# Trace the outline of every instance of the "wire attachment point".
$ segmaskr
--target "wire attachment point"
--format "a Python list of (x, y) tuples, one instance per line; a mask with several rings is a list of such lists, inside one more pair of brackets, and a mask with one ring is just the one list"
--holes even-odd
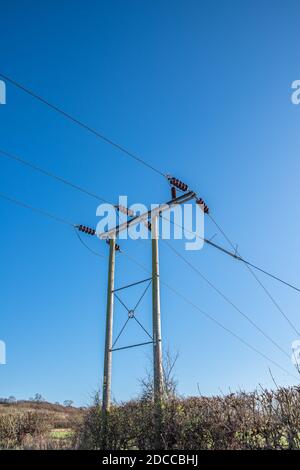
[(205, 214), (209, 214), (209, 209), (208, 207), (202, 198), (197, 198), (196, 200), (196, 204), (202, 209)]
[(171, 176), (172, 175), (167, 175), (167, 178), (171, 186), (172, 186), (184, 192), (188, 191), (188, 189), (189, 189), (187, 184), (176, 178)]
[(96, 230), (86, 226), (82, 225), (79, 225), (75, 227), (77, 228), (77, 229), (82, 232), (86, 233), (86, 234), (94, 236), (96, 234)]

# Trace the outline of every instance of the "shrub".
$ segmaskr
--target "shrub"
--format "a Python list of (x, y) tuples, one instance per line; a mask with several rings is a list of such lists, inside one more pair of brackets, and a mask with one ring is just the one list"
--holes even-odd
[[(274, 391), (263, 390), (250, 393), (242, 392), (225, 396), (181, 398), (169, 398), (164, 402), (162, 410), (161, 437), (162, 446), (164, 450), (184, 449), (300, 449), (300, 387), (280, 388)], [(155, 441), (152, 400), (144, 398), (113, 406), (110, 412), (106, 432), (106, 445), (110, 450), (141, 449), (147, 450), (153, 449)], [(82, 449), (99, 449), (101, 445), (101, 405), (97, 404), (89, 409), (83, 421), (76, 432), (75, 447)]]
[(0, 449), (6, 449), (21, 448), (26, 439), (30, 436), (35, 437), (42, 435), (48, 430), (47, 420), (45, 414), (34, 412), (28, 412), (20, 414), (17, 413), (0, 416)]

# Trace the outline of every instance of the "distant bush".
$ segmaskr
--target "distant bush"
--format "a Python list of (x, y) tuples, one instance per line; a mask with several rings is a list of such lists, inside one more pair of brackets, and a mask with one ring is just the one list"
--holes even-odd
[(63, 406), (68, 407), (72, 407), (72, 406), (74, 402), (71, 400), (66, 400), (63, 402)]
[(39, 403), (44, 402), (45, 402), (45, 400), (43, 396), (39, 393), (36, 393), (33, 399), (31, 400), (37, 402)]
[[(300, 449), (300, 387), (292, 388), (279, 388), (273, 391), (263, 390), (250, 393), (242, 392), (225, 396), (186, 398), (170, 398), (164, 403), (161, 436), (162, 446), (164, 450), (182, 449)], [(111, 407), (106, 435), (107, 447), (112, 450), (119, 449), (143, 449), (148, 450), (154, 448), (154, 439), (153, 406), (151, 399), (140, 399)], [(99, 449), (101, 444), (101, 413), (100, 408), (98, 404), (88, 410), (82, 423), (76, 433), (75, 446), (80, 449)]]

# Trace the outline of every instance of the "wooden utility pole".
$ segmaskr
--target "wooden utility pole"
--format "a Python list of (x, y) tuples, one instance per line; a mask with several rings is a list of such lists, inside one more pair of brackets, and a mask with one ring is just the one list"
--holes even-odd
[(157, 449), (161, 448), (161, 433), (162, 411), (163, 390), (164, 386), (163, 376), (162, 355), (161, 323), (160, 300), (159, 260), (158, 239), (158, 215), (155, 215), (151, 220), (152, 242), (152, 294), (153, 340), (153, 374), (154, 396), (154, 406), (155, 410), (154, 417), (155, 422), (156, 444)]
[(108, 282), (107, 291), (107, 300), (106, 323), (105, 345), (104, 358), (103, 390), (102, 407), (102, 447), (105, 447), (105, 439), (107, 423), (107, 416), (110, 408), (111, 394), (111, 381), (112, 359), (113, 322), (114, 294), (115, 260), (115, 239), (111, 238), (109, 242), (110, 247), (109, 256)]
[[(164, 204), (160, 205), (158, 209), (152, 209), (143, 214), (133, 217), (129, 220), (109, 230), (98, 235), (100, 239), (109, 240), (110, 249), (109, 258), (107, 299), (106, 328), (104, 362), (103, 390), (102, 409), (102, 440), (101, 445), (104, 450), (106, 446), (107, 427), (111, 395), (111, 384), (112, 352), (150, 344), (153, 344), (153, 378), (154, 400), (155, 446), (157, 450), (162, 448), (161, 430), (162, 420), (162, 410), (164, 394), (164, 384), (162, 358), (161, 320), (160, 303), (159, 258), (158, 240), (159, 238), (158, 223), (160, 215), (173, 207), (187, 202), (195, 198), (196, 194), (190, 191), (178, 197), (172, 192), (172, 200)], [(152, 284), (152, 321), (153, 331), (151, 336), (136, 318), (134, 310), (128, 310), (128, 318), (121, 331), (113, 344), (113, 316), (114, 296), (118, 298), (117, 291), (134, 286), (150, 279), (146, 279), (114, 290), (115, 254), (116, 250), (120, 252), (120, 248), (115, 242), (117, 236), (123, 231), (139, 223), (146, 223), (151, 232), (152, 240), (152, 276), (150, 280)], [(120, 336), (129, 321), (127, 320), (135, 318), (144, 331), (149, 336), (151, 341), (144, 342), (117, 348), (114, 347)], [(94, 235), (96, 231), (84, 226), (79, 226), (79, 230)], [(151, 224), (148, 223), (151, 219)]]

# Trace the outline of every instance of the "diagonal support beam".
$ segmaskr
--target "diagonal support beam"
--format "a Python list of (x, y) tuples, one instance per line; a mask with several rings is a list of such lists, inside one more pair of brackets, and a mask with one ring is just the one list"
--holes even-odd
[(151, 281), (152, 279), (153, 278), (149, 278), (139, 281), (136, 282), (128, 285), (126, 285), (122, 287), (116, 289), (115, 288), (113, 292), (118, 292), (118, 291), (126, 289), (142, 283), (144, 283), (148, 281)]
[(132, 348), (141, 346), (151, 344), (153, 343), (153, 341), (149, 341), (147, 342), (139, 343), (123, 347), (111, 349), (110, 351), (112, 352), (114, 351), (118, 351)]
[(136, 304), (133, 310), (133, 311), (137, 311), (136, 310), (140, 304), (147, 292), (152, 282), (152, 280), (151, 278), (149, 283), (142, 294), (140, 298)]
[(112, 346), (113, 349), (116, 344), (118, 340), (122, 334), (126, 327), (130, 319), (130, 317), (128, 317), (122, 328), (116, 338)]
[(150, 334), (146, 329), (136, 317), (135, 316), (133, 317), (135, 320), (143, 330), (149, 337), (152, 341), (153, 339), (153, 338)]
[(121, 304), (127, 311), (129, 314), (130, 310), (126, 305), (115, 292), (114, 295)]

